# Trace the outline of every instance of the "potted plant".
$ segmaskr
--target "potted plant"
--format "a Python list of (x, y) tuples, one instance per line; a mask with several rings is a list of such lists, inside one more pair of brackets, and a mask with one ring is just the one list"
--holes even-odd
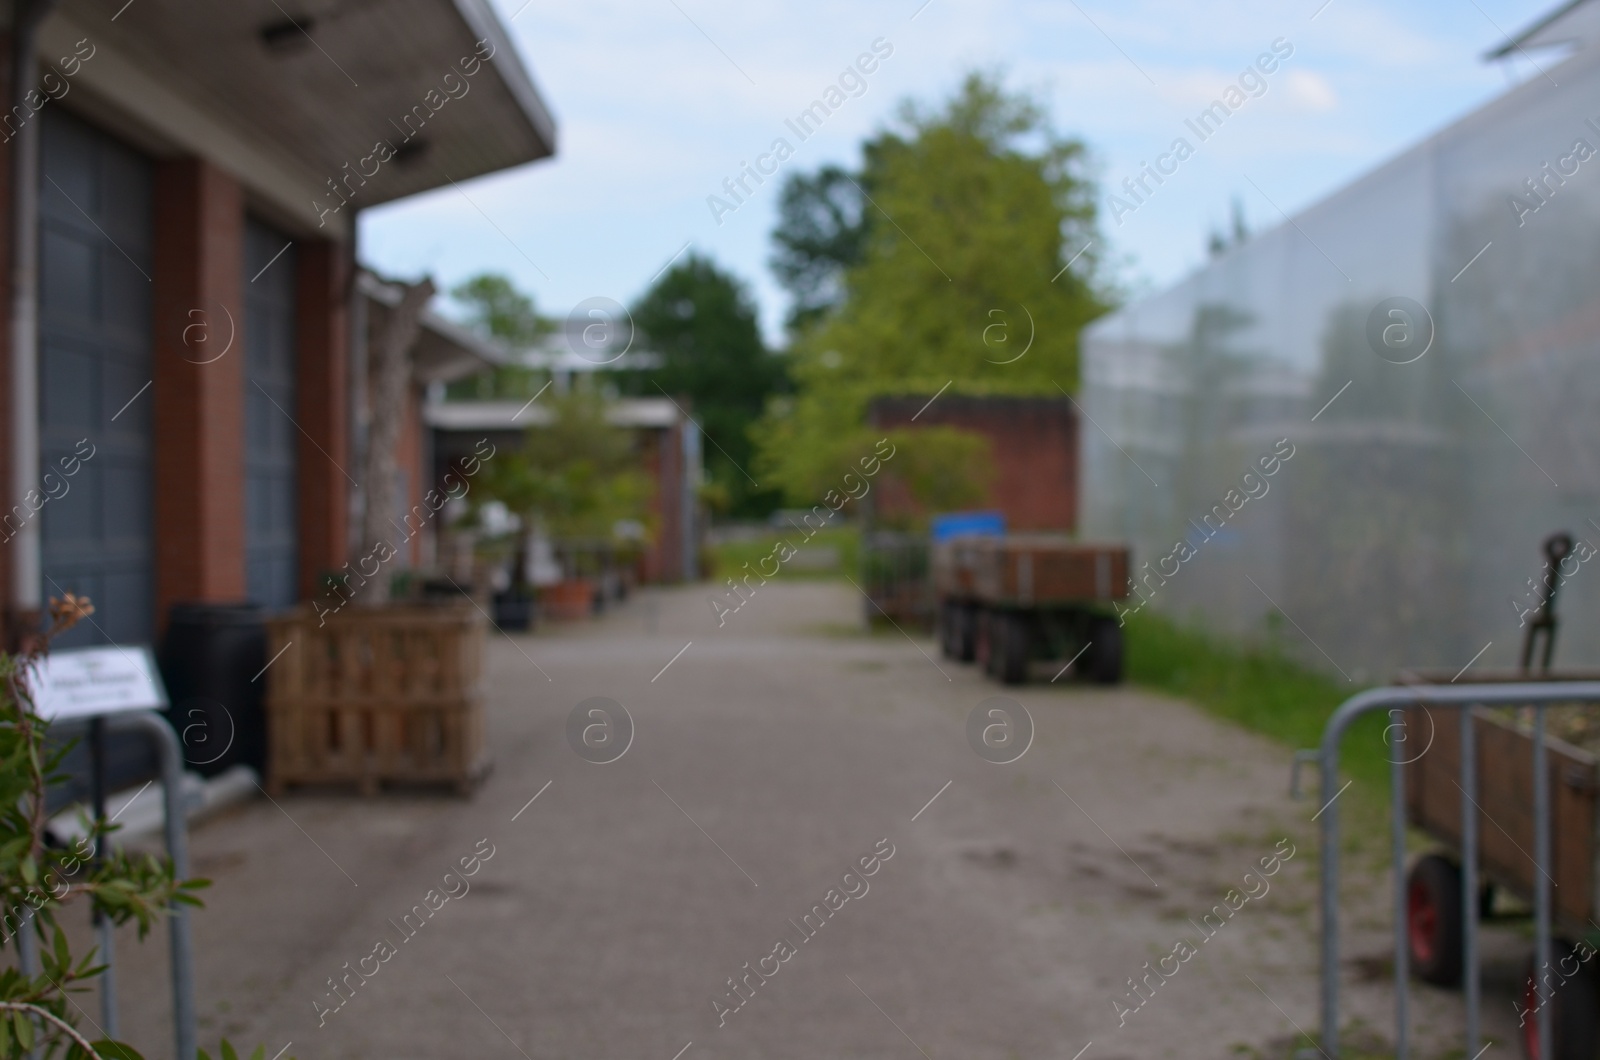
[(548, 423), (528, 428), (521, 450), (505, 453), (485, 467), (476, 496), (479, 506), (496, 500), (521, 518), (523, 529), (513, 556), (511, 591), (525, 590), (530, 546), (535, 535), (553, 541), (561, 561), (562, 579), (540, 590), (541, 611), (554, 617), (575, 618), (588, 614), (594, 605), (597, 574), (591, 561), (597, 541), (609, 548), (621, 528), (643, 526), (651, 483), (640, 467), (630, 433), (607, 422), (605, 402), (597, 394), (577, 390), (548, 399), (553, 415)]

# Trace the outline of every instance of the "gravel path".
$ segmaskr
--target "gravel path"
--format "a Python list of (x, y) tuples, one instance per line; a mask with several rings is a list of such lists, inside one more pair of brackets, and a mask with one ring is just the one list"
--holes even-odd
[[(1173, 701), (1133, 690), (1042, 684), (1006, 691), (937, 656), (930, 640), (859, 632), (861, 600), (846, 583), (772, 583), (718, 629), (702, 588), (646, 592), (598, 622), (489, 641), (490, 727), (495, 773), (471, 801), (432, 795), (299, 795), (248, 804), (197, 829), (194, 870), (217, 881), (195, 922), (204, 1042), (221, 1036), (301, 1057), (681, 1058), (1110, 1058), (1288, 1056), (1295, 1027), (1316, 1028), (1313, 807), (1286, 799), (1287, 750)], [(1392, 992), (1379, 959), (1386, 944), (1384, 879), (1351, 859), (1351, 1016), (1385, 1032)], [(122, 943), (124, 1034), (154, 1057), (168, 1048), (163, 935), (139, 948), (130, 933)], [(984, 761), (967, 742), (967, 717), (982, 700), (1004, 693), (1027, 707), (1037, 731), (1024, 757), (1003, 766)], [(581, 759), (565, 738), (569, 711), (591, 696), (623, 704), (636, 728), (625, 755), (603, 766)], [(1491, 936), (1490, 1028), (1509, 1034), (1509, 985), (1526, 944)], [(1449, 994), (1419, 992), (1422, 1056), (1444, 1050), (1459, 1008)], [(329, 984), (366, 959), (371, 975), (336, 1012)], [(1130, 990), (1166, 957), (1169, 975), (1143, 1004)], [(1236, 887), (1241, 909), (1217, 929), (1202, 919)], [(1277, 874), (1244, 880), (1266, 858)], [(445, 879), (465, 856), (476, 873)], [(426, 923), (405, 940), (404, 915)]]

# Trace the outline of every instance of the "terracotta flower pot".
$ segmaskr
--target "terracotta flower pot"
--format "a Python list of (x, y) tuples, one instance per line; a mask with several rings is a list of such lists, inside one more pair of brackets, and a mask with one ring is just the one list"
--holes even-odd
[(540, 595), (540, 609), (546, 617), (554, 619), (581, 619), (589, 616), (593, 610), (594, 585), (588, 578), (573, 578), (542, 588)]

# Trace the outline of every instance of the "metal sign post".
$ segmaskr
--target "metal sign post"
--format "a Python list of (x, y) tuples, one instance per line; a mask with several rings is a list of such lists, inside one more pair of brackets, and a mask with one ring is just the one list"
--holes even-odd
[[(165, 708), (169, 702), (149, 647), (110, 646), (56, 651), (40, 660), (33, 678), (35, 711), (47, 721), (87, 719), (89, 732), (91, 803), (95, 821), (106, 823), (105, 741), (107, 733), (137, 732), (157, 745), (164, 799), (165, 841), (178, 881), (187, 879), (186, 819), (182, 791), (182, 756), (175, 733), (165, 719), (154, 711)], [(174, 901), (169, 911), (176, 1055), (184, 1060), (197, 1054), (197, 1033), (193, 986), (193, 967), (187, 907)], [(109, 917), (95, 916), (95, 929), (105, 970), (100, 976), (102, 1029), (108, 1037), (116, 1037), (118, 1020), (114, 952), (114, 926)], [(90, 859), (97, 863), (105, 854), (97, 840)]]

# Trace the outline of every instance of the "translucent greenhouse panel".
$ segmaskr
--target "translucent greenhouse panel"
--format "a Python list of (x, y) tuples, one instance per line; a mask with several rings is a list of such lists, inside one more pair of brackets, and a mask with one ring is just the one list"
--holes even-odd
[[(1401, 667), (1459, 668), (1488, 644), (1478, 665), (1515, 665), (1545, 536), (1560, 529), (1600, 548), (1600, 300), (1595, 291), (1600, 253), (1600, 107), (1585, 115), (1581, 102), (1600, 98), (1600, 61), (1579, 55), (1557, 73), (1562, 92), (1536, 78), (1274, 229), (1223, 256), (1177, 285), (1096, 322), (1085, 337), (1083, 403), (1094, 424), (1084, 426), (1083, 521), (1087, 534), (1129, 540), (1135, 548), (1135, 603), (1232, 635), (1275, 636), (1307, 661), (1356, 681), (1385, 680)], [(1589, 569), (1574, 558), (1566, 565), (1558, 666), (1600, 663), (1600, 562)]]

